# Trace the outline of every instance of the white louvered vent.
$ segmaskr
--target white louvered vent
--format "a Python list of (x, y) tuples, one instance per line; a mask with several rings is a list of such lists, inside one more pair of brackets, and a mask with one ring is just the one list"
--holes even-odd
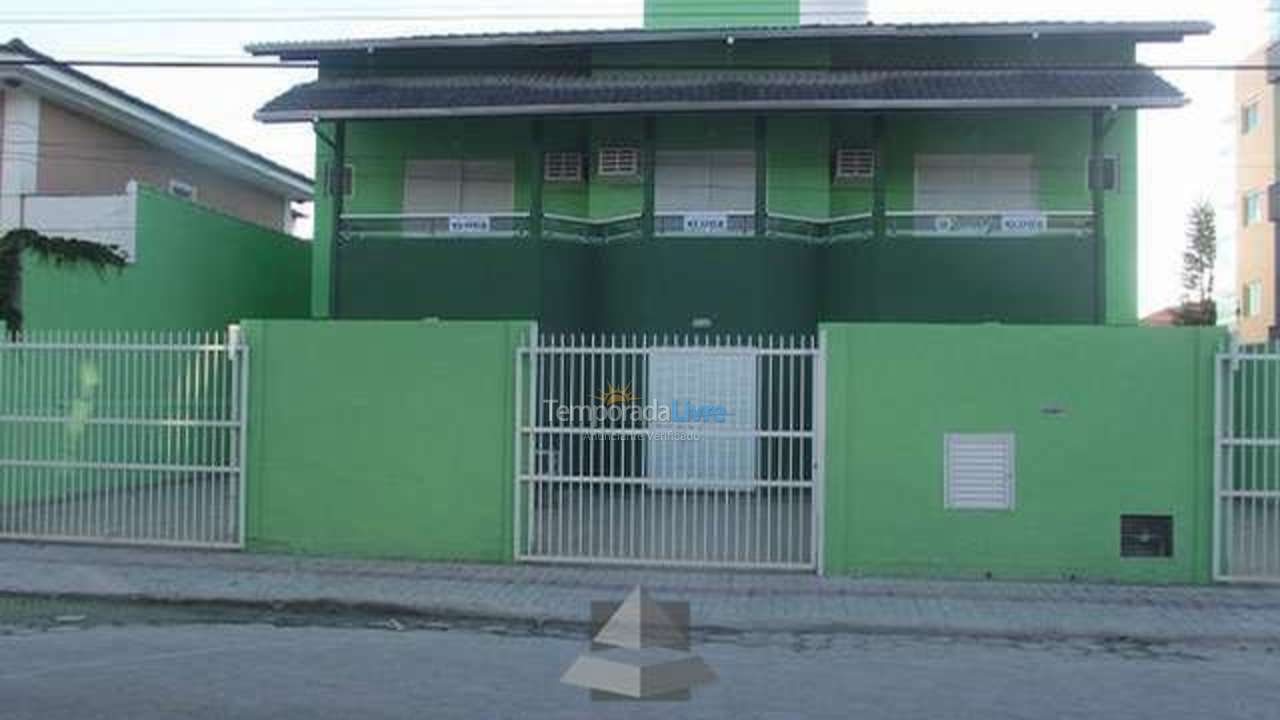
[(1015, 474), (1015, 442), (1013, 434), (970, 434), (948, 433), (944, 439), (944, 462), (945, 504), (948, 509), (973, 510), (1005, 510), (1014, 508)]
[(547, 152), (544, 156), (544, 180), (551, 182), (578, 182), (583, 179), (582, 166), (582, 154), (577, 152)]
[(869, 179), (874, 176), (876, 160), (875, 150), (859, 148), (841, 148), (836, 151), (835, 162), (835, 179)]
[(640, 169), (640, 153), (638, 148), (630, 147), (606, 147), (600, 149), (598, 161), (598, 174), (603, 177), (631, 177), (639, 175)]

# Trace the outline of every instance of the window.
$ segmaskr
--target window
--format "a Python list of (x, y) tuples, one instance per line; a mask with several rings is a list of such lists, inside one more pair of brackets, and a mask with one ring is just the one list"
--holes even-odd
[(406, 162), (403, 203), (404, 212), (435, 213), (492, 213), (511, 212), (514, 208), (514, 162), (509, 159), (433, 159), (429, 160), (410, 160)]
[(168, 190), (170, 194), (182, 198), (193, 201), (197, 199), (198, 192), (196, 187), (191, 183), (178, 179), (171, 179), (168, 184)]
[(1245, 285), (1242, 295), (1243, 299), (1242, 310), (1245, 317), (1254, 317), (1260, 314), (1262, 305), (1262, 287), (1260, 281), (1251, 281)]
[(949, 433), (944, 436), (944, 478), (945, 508), (960, 510), (1011, 510), (1014, 505), (1015, 444), (1013, 434), (971, 434)]
[(755, 153), (751, 150), (660, 150), (656, 156), (655, 181), (655, 202), (658, 212), (672, 213), (705, 211), (726, 212), (753, 212), (755, 208)]
[(606, 147), (599, 150), (597, 174), (602, 177), (634, 177), (640, 174), (640, 153), (638, 149), (633, 147)]
[(1254, 130), (1258, 125), (1260, 120), (1260, 106), (1258, 100), (1252, 100), (1244, 106), (1241, 111), (1240, 121), (1241, 125), (1241, 134), (1248, 134)]
[(579, 182), (583, 179), (582, 164), (582, 154), (577, 152), (549, 152), (544, 154), (544, 180), (550, 182)]
[[(353, 196), (354, 176), (353, 165), (347, 164), (343, 168), (341, 182), (343, 189), (343, 198), (349, 198)], [(335, 195), (334, 189), (337, 183), (337, 179), (333, 176), (332, 165), (326, 163), (324, 167), (323, 176), (327, 178), (327, 182), (325, 188), (325, 192), (331, 197)]]
[(920, 211), (971, 211), (1038, 210), (1038, 178), (1032, 155), (995, 155), (917, 155), (915, 159), (915, 210)]
[(836, 180), (869, 179), (874, 176), (876, 160), (875, 150), (858, 148), (841, 148), (836, 151), (834, 166), (834, 176)]
[(1263, 195), (1261, 191), (1251, 191), (1245, 194), (1243, 201), (1243, 223), (1245, 227), (1262, 221), (1262, 205)]

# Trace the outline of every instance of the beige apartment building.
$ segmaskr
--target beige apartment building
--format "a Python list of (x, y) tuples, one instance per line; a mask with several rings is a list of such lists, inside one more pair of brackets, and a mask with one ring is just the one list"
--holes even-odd
[(276, 231), (291, 232), (294, 203), (310, 200), (312, 180), (189, 122), (56, 61), (15, 40), (0, 46), (0, 58), (7, 62), (0, 70), (0, 228), (30, 225), (37, 207), (49, 198), (98, 197), (122, 194), (131, 183), (145, 184), (231, 216)]
[[(1272, 83), (1271, 73), (1246, 70), (1235, 73), (1235, 95), (1238, 120), (1236, 150), (1236, 184), (1239, 212), (1236, 218), (1237, 257), (1238, 333), (1244, 342), (1264, 341), (1271, 335), (1276, 324), (1276, 223), (1271, 219), (1280, 208), (1271, 209), (1272, 188), (1276, 181), (1276, 115), (1277, 105), (1276, 85)], [(1247, 65), (1261, 65), (1267, 63), (1270, 50), (1264, 46), (1246, 60)]]

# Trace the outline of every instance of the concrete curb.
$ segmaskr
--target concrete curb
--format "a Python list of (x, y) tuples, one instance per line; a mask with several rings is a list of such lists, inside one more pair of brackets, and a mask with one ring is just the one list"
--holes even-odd
[(590, 601), (619, 598), (635, 584), (644, 584), (660, 596), (690, 601), (697, 633), (847, 633), (992, 637), (1016, 639), (1093, 639), (1149, 642), (1280, 643), (1280, 589), (1229, 587), (1147, 587), (1085, 584), (825, 578), (803, 575), (661, 571), (638, 569), (438, 564), (146, 549), (0, 543), (0, 592), (8, 595), (117, 600), (324, 612), (351, 611), (429, 619), (584, 627)]

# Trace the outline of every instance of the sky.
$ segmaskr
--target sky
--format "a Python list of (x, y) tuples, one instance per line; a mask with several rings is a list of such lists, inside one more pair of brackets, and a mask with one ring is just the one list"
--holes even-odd
[[(17, 0), (0, 9), (0, 40), (19, 36), (38, 50), (65, 59), (244, 60), (243, 46), (250, 42), (433, 33), (639, 26), (642, 19), (642, 0), (439, 1), (379, 0), (358, 4), (350, 0), (222, 0), (216, 4), (149, 0), (116, 0), (106, 10), (102, 0)], [(1222, 289), (1235, 287), (1231, 234), (1237, 215), (1233, 184), (1236, 164), (1260, 160), (1234, 157), (1235, 113), (1231, 72), (1194, 70), (1162, 73), (1192, 99), (1186, 109), (1146, 111), (1140, 115), (1139, 306), (1144, 314), (1180, 300), (1179, 278), (1186, 214), (1196, 201), (1207, 198), (1217, 206), (1222, 244), (1217, 282)], [(1071, 0), (965, 0), (869, 0), (873, 22), (1011, 20), (1209, 20), (1218, 28), (1212, 35), (1176, 44), (1148, 44), (1139, 50), (1139, 61), (1155, 64), (1218, 64), (1238, 62), (1266, 40), (1267, 0)], [(313, 139), (308, 125), (264, 125), (253, 120), (252, 113), (270, 98), (314, 74), (306, 70), (107, 68), (85, 68), (87, 72), (301, 172), (313, 174)]]

